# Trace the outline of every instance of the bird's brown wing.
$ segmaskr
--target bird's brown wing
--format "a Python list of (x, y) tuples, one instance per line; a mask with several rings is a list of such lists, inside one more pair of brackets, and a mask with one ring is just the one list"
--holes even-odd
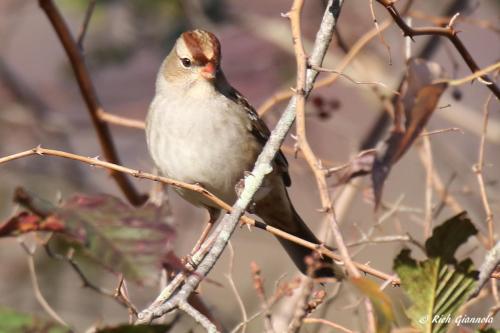
[[(264, 121), (260, 118), (254, 108), (249, 103), (246, 98), (235, 89), (226, 83), (225, 89), (221, 89), (224, 95), (238, 104), (242, 106), (251, 121), (251, 132), (261, 144), (263, 146), (265, 145), (271, 133)], [(283, 178), (284, 183), (287, 187), (291, 185), (291, 179), (288, 170), (288, 161), (280, 148), (275, 157), (275, 162), (278, 169)]]

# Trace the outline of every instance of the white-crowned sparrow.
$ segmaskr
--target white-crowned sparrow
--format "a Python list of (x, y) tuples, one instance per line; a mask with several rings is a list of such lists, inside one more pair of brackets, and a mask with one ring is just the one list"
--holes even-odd
[[(201, 30), (194, 30), (182, 34), (160, 67), (156, 82), (156, 92), (148, 113), (146, 124), (146, 134), (149, 151), (157, 167), (164, 175), (183, 182), (199, 184), (229, 204), (233, 204), (237, 197), (235, 186), (244, 176), (245, 171), (251, 171), (257, 158), (268, 138), (270, 131), (244, 97), (228, 83), (220, 67), (221, 55), (219, 42), (213, 33)], [(267, 176), (263, 185), (254, 198), (253, 212), (270, 225), (306, 240), (315, 243), (320, 243), (297, 213), (290, 201), (286, 188), (291, 182), (287, 169), (289, 164), (280, 150), (274, 161), (273, 172)], [(286, 240), (278, 239), (300, 271), (305, 272), (307, 267), (303, 259), (311, 254), (311, 250)], [(177, 188), (179, 194), (194, 205), (207, 207), (213, 220), (221, 213), (209, 200), (197, 193)], [(338, 267), (328, 259), (323, 259), (324, 267), (316, 271), (317, 276), (339, 276)]]

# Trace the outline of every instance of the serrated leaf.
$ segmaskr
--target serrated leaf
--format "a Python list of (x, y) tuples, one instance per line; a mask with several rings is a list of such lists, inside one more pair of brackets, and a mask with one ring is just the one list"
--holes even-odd
[(392, 305), (390, 299), (382, 292), (377, 284), (370, 280), (366, 278), (360, 278), (358, 279), (351, 279), (350, 281), (364, 294), (369, 298), (373, 306), (376, 320), (377, 330), (378, 333), (383, 333), (390, 332), (392, 324), (394, 321), (394, 315), (392, 309)]
[(427, 240), (426, 248), (430, 258), (423, 261), (417, 261), (411, 257), (411, 250), (403, 249), (394, 261), (394, 269), (401, 280), (401, 285), (412, 302), (412, 306), (406, 311), (414, 327), (425, 333), (437, 333), (446, 332), (448, 325), (452, 322), (457, 310), (468, 298), (474, 290), (478, 274), (474, 269), (472, 261), (467, 259), (457, 263), (454, 257), (456, 249), (467, 240), (469, 236), (473, 235), (476, 231), (464, 212), (444, 222), (441, 226), (434, 228), (432, 237)]
[(77, 261), (88, 261), (96, 263), (115, 273), (122, 273), (126, 279), (143, 284), (151, 285), (156, 282), (163, 258), (169, 249), (169, 245), (174, 236), (174, 230), (162, 221), (163, 214), (155, 205), (148, 205), (138, 208), (132, 207), (117, 198), (107, 195), (92, 196), (82, 195), (75, 195), (58, 207), (49, 218), (55, 218), (62, 222), (65, 227), (64, 232), (55, 234), (48, 244), (54, 251), (65, 256), (70, 248), (75, 250), (73, 258)]
[(70, 330), (62, 326), (47, 319), (43, 319), (32, 315), (20, 313), (8, 308), (0, 307), (0, 333), (28, 332), (33, 333), (69, 333)]

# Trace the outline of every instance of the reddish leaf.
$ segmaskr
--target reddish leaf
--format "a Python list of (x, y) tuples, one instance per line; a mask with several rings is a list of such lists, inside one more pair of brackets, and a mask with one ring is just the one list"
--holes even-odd
[(55, 218), (63, 222), (65, 226), (65, 232), (53, 237), (49, 243), (51, 249), (64, 256), (71, 247), (75, 250), (75, 260), (80, 261), (95, 263), (115, 273), (123, 273), (127, 279), (143, 284), (151, 284), (156, 283), (165, 253), (169, 250), (170, 244), (174, 236), (173, 228), (164, 223), (165, 215), (161, 209), (151, 204), (138, 208), (132, 207), (117, 198), (107, 195), (90, 196), (86, 195), (75, 195), (58, 207), (49, 218)]
[[(362, 152), (351, 161), (348, 166), (336, 172), (340, 183), (344, 183), (355, 177), (371, 173), (374, 202), (377, 208), (381, 198), (384, 183), (393, 165), (406, 153), (427, 123), (436, 107), (440, 97), (447, 87), (447, 83), (433, 83), (443, 77), (443, 70), (438, 64), (419, 59), (411, 59), (408, 64), (406, 77), (400, 91), (400, 96), (395, 105), (394, 126), (387, 139), (378, 143), (376, 150)], [(401, 123), (404, 117), (404, 125)]]
[[(372, 176), (375, 204), (376, 208), (380, 201), (382, 193), (383, 185), (392, 167), (406, 152), (424, 128), (436, 107), (440, 97), (447, 87), (447, 83), (432, 83), (443, 76), (443, 70), (438, 64), (429, 62), (422, 59), (411, 59), (408, 63), (406, 80), (402, 87), (400, 97), (396, 104), (396, 112), (394, 128), (389, 137), (377, 147), (377, 156), (373, 165)], [(404, 111), (405, 119), (405, 125), (403, 129), (398, 122), (400, 120), (402, 111)]]
[(18, 236), (19, 235), (30, 232), (37, 231), (60, 232), (64, 231), (64, 225), (61, 221), (54, 217), (46, 219), (42, 219), (36, 215), (26, 212), (22, 212), (11, 218), (6, 222), (0, 226), (0, 237)]

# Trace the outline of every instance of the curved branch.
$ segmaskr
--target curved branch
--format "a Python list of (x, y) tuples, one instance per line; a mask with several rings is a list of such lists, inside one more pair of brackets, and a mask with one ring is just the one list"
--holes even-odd
[[(120, 160), (116, 149), (107, 123), (100, 117), (100, 113), (104, 111), (98, 99), (94, 86), (91, 79), (82, 54), (62, 16), (54, 4), (52, 0), (39, 0), (39, 5), (47, 15), (59, 38), (69, 59), (81, 93), (86, 105), (96, 131), (104, 155), (107, 161), (120, 165)], [(139, 205), (145, 202), (147, 196), (139, 194), (131, 182), (123, 173), (117, 172), (110, 172), (112, 176), (130, 203), (134, 205)]]

